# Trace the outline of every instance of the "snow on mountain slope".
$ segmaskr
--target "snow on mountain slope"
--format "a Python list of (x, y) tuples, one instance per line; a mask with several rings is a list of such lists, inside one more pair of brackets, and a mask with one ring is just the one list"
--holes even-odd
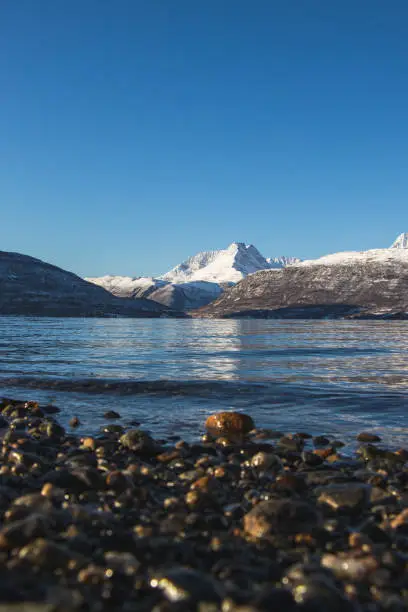
[(301, 261), (299, 258), (294, 257), (280, 256), (282, 257), (266, 258), (270, 269), (281, 269), (285, 267), (293, 264), (298, 263)]
[(214, 283), (203, 281), (193, 281), (186, 283), (167, 283), (153, 291), (148, 297), (150, 299), (172, 308), (177, 308), (183, 310), (188, 310), (195, 309), (208, 304), (218, 297), (222, 293), (223, 289), (218, 283)]
[(408, 247), (408, 233), (401, 233), (394, 242), (391, 246), (390, 248), (397, 249), (395, 248), (402, 249), (407, 249)]
[(172, 305), (172, 309), (176, 303), (181, 310), (187, 310), (200, 307), (207, 304), (218, 297), (223, 290), (218, 283), (214, 283), (202, 281), (197, 281), (185, 283), (172, 283), (163, 280), (150, 277), (143, 277), (135, 278), (124, 276), (108, 276), (88, 278), (86, 280), (105, 289), (117, 297), (136, 298), (146, 298), (166, 306)]
[(159, 278), (168, 281), (178, 283), (192, 281), (207, 281), (221, 283), (237, 283), (249, 274), (265, 269), (278, 266), (271, 263), (252, 245), (247, 245), (234, 242), (227, 249), (205, 252), (201, 252), (189, 258)]
[(382, 264), (403, 262), (408, 263), (408, 249), (402, 248), (389, 248), (387, 249), (374, 249), (366, 251), (356, 251), (342, 252), (331, 254), (315, 259), (302, 261), (291, 265), (290, 267), (332, 266), (335, 265), (353, 265), (358, 263), (365, 264), (381, 263)]
[(128, 297), (133, 298), (142, 297), (146, 298), (159, 288), (169, 284), (165, 281), (149, 277), (135, 277), (108, 275), (101, 277), (91, 277), (85, 278), (86, 281), (91, 282), (102, 287), (114, 295), (120, 297)]

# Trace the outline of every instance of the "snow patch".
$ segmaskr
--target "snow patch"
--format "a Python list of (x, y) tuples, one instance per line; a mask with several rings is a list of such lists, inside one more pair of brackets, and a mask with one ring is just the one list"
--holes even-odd
[(357, 251), (341, 252), (327, 255), (316, 259), (303, 261), (292, 265), (291, 267), (306, 267), (324, 265), (324, 266), (341, 265), (353, 265), (357, 263), (365, 264), (380, 263), (382, 264), (399, 262), (408, 263), (408, 249), (401, 248), (389, 249), (374, 249), (366, 251)]
[(399, 249), (407, 249), (408, 247), (408, 233), (401, 233), (394, 242), (391, 246), (390, 248), (394, 249), (398, 248)]

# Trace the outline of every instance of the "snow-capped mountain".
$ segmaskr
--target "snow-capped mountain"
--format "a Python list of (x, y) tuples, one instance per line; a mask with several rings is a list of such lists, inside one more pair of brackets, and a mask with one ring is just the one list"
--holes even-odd
[(286, 265), (286, 258), (266, 259), (254, 245), (235, 242), (225, 249), (199, 253), (189, 258), (159, 278), (175, 283), (194, 281), (207, 281), (219, 283), (237, 283), (248, 275), (263, 269), (281, 268)]
[(147, 277), (110, 276), (96, 277), (87, 277), (86, 280), (102, 287), (118, 297), (147, 298), (173, 308), (188, 310), (198, 308), (209, 303), (218, 297), (225, 287), (240, 281), (248, 275), (264, 269), (280, 269), (301, 260), (291, 257), (279, 257), (266, 259), (253, 245), (247, 245), (235, 241), (228, 248), (220, 250), (201, 252), (189, 258), (165, 274), (157, 278)]
[(394, 242), (391, 246), (390, 248), (407, 249), (408, 247), (408, 233), (401, 233)]
[(408, 318), (408, 234), (401, 234), (390, 248), (334, 253), (315, 259), (293, 263), (280, 270), (263, 270), (249, 276), (240, 283), (228, 289), (216, 300), (199, 311), (197, 316), (222, 317), (240, 317), (244, 316), (274, 318), (335, 318), (339, 317), (392, 318)]

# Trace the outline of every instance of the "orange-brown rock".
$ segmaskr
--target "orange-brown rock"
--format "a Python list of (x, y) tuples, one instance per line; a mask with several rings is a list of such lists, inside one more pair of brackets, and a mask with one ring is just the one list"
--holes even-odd
[(408, 508), (406, 508), (401, 512), (391, 521), (390, 525), (392, 529), (396, 529), (403, 525), (406, 525), (408, 522)]
[(209, 493), (218, 489), (219, 485), (218, 481), (216, 479), (209, 476), (203, 476), (191, 484), (191, 490), (198, 490)]
[(314, 449), (313, 452), (316, 455), (322, 458), (322, 459), (326, 459), (328, 457), (333, 454), (335, 454), (335, 450), (331, 447), (327, 447), (329, 448), (322, 448)]
[(242, 413), (234, 412), (221, 412), (209, 416), (206, 421), (205, 426), (208, 432), (215, 437), (221, 436), (230, 437), (235, 437), (244, 436), (254, 429), (254, 422), (250, 416)]
[(168, 463), (180, 457), (181, 455), (180, 451), (176, 449), (177, 450), (172, 450), (164, 452), (158, 455), (157, 456), (156, 458), (159, 462), (164, 463)]
[(94, 438), (90, 437), (86, 437), (81, 439), (82, 445), (83, 447), (91, 450), (95, 450), (96, 446), (96, 442)]

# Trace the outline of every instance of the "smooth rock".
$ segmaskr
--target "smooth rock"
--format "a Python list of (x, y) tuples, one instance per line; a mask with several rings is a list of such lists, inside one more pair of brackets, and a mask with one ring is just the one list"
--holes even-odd
[(154, 441), (151, 436), (147, 433), (141, 430), (137, 429), (133, 429), (128, 431), (120, 437), (119, 441), (122, 446), (128, 449), (141, 454), (150, 454), (154, 453), (156, 449), (156, 445)]
[(334, 484), (319, 488), (315, 491), (318, 495), (318, 502), (322, 504), (326, 504), (335, 510), (343, 512), (357, 512), (368, 505), (371, 490), (371, 486), (363, 483), (352, 482), (348, 483), (342, 483)]
[(206, 419), (205, 426), (208, 432), (215, 437), (222, 436), (242, 436), (248, 434), (255, 426), (252, 418), (248, 415), (241, 413), (230, 411), (232, 412), (222, 412), (211, 415)]
[(289, 499), (273, 499), (258, 503), (244, 518), (244, 527), (246, 532), (252, 536), (258, 538), (262, 538), (274, 534), (285, 534), (290, 535), (302, 532), (306, 532), (319, 524), (321, 519), (319, 512), (312, 506), (305, 502), (297, 501)]
[(291, 452), (301, 452), (304, 446), (304, 439), (287, 436), (282, 436), (278, 441), (278, 446), (279, 450)]
[(377, 435), (372, 433), (366, 432), (361, 432), (361, 433), (357, 435), (356, 439), (360, 442), (366, 442), (370, 443), (375, 442), (380, 442), (381, 438)]
[(276, 473), (280, 472), (283, 468), (281, 459), (277, 455), (261, 451), (257, 453), (251, 458), (250, 465), (259, 469), (271, 472)]
[(110, 410), (104, 413), (104, 418), (107, 419), (117, 419), (121, 418), (121, 415), (117, 412), (113, 410)]

